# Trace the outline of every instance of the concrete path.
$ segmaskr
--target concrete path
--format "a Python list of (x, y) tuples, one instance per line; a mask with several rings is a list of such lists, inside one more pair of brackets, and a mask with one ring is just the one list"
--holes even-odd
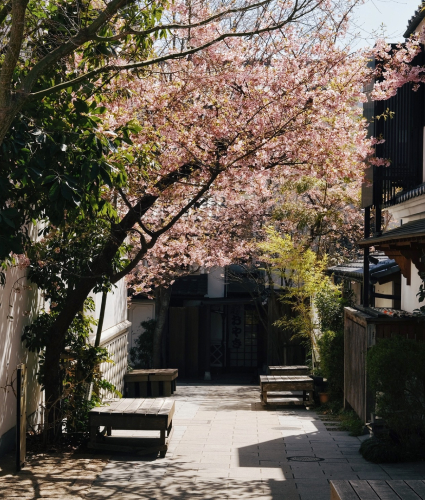
[(91, 500), (110, 499), (119, 500), (142, 499), (189, 499), (330, 500), (329, 479), (425, 479), (425, 463), (376, 465), (366, 462), (359, 453), (360, 439), (349, 436), (347, 432), (328, 432), (314, 411), (296, 408), (267, 411), (259, 403), (259, 389), (253, 386), (177, 385), (174, 429), (168, 453), (165, 459), (133, 456), (116, 456), (112, 458), (92, 485), (86, 497)]

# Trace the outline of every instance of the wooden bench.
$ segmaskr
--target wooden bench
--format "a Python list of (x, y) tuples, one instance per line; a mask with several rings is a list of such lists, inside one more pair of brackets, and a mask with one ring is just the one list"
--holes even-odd
[(269, 371), (270, 375), (286, 375), (290, 376), (297, 375), (301, 375), (308, 376), (310, 370), (308, 366), (300, 365), (294, 365), (290, 366), (269, 366)]
[[(166, 440), (170, 435), (172, 428), (172, 420), (175, 409), (175, 402), (170, 399), (144, 399), (124, 398), (109, 401), (103, 406), (92, 409), (89, 414), (90, 441), (88, 447), (94, 449), (103, 449), (117, 451), (129, 451), (143, 453), (160, 452), (160, 456), (164, 457), (168, 448)], [(160, 438), (147, 438), (112, 436), (112, 429), (122, 430), (160, 431)], [(98, 431), (104, 425), (106, 432), (106, 436)]]
[[(310, 406), (314, 405), (313, 398), (314, 383), (311, 377), (300, 375), (289, 376), (283, 375), (260, 375), (261, 401), (263, 405), (268, 405), (272, 404), (279, 405), (303, 405)], [(302, 392), (301, 395), (294, 394), (294, 392)]]
[(124, 392), (125, 396), (130, 398), (139, 397), (157, 397), (161, 396), (168, 397), (172, 395), (176, 389), (176, 380), (178, 376), (178, 369), (140, 369), (125, 374), (124, 378), (125, 388)]
[(421, 500), (425, 500), (425, 481), (421, 480), (334, 480), (330, 482), (331, 492), (330, 500)]

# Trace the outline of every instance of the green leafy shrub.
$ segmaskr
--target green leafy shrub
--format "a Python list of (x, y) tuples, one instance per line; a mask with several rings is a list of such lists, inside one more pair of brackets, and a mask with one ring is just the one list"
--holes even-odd
[(152, 368), (153, 346), (154, 333), (156, 322), (154, 318), (140, 323), (144, 330), (135, 341), (135, 347), (130, 349), (130, 357), (132, 366), (137, 369), (148, 368)]
[[(84, 310), (76, 315), (67, 333), (63, 359), (61, 367), (62, 391), (60, 410), (57, 416), (57, 420), (63, 422), (68, 435), (77, 434), (88, 432), (88, 412), (93, 408), (101, 403), (100, 390), (106, 390), (120, 397), (121, 395), (112, 384), (105, 380), (100, 369), (100, 364), (106, 362), (112, 362), (106, 349), (102, 347), (96, 347), (90, 344), (89, 339), (90, 334), (97, 323), (89, 313), (94, 313), (94, 300), (90, 298), (85, 301)], [(46, 333), (58, 314), (56, 310), (48, 312), (42, 311), (39, 315), (31, 324), (25, 327), (22, 337), (28, 349), (39, 354), (39, 364), (38, 381), (44, 388), (45, 376), (45, 362), (44, 349), (48, 340)], [(89, 398), (90, 388), (93, 389)]]
[(380, 438), (373, 437), (362, 442), (360, 449), (360, 452), (366, 460), (375, 463), (391, 463), (401, 461), (401, 455), (399, 447), (388, 437)]
[(341, 413), (341, 423), (340, 430), (344, 430), (348, 431), (351, 436), (359, 436), (364, 434), (365, 426), (363, 421), (359, 417), (353, 410), (343, 410)]
[[(386, 450), (390, 448), (396, 450), (391, 455), (393, 461), (424, 458), (425, 440), (425, 344), (399, 337), (381, 340), (368, 351), (367, 358), (368, 373), (370, 387), (376, 395), (376, 413), (384, 419), (386, 433), (375, 441), (364, 446), (365, 458), (372, 456), (371, 461), (377, 455), (384, 457)], [(378, 446), (382, 446), (382, 451), (378, 453)]]
[(331, 398), (341, 400), (343, 396), (344, 370), (344, 307), (348, 306), (352, 304), (352, 295), (348, 291), (343, 295), (339, 288), (329, 283), (317, 293), (315, 300), (315, 305), (319, 319), (320, 337), (317, 342), (320, 359), (320, 367), (322, 375), (328, 380), (328, 386)]
[(320, 357), (320, 365), (322, 374), (328, 381), (328, 389), (333, 399), (341, 399), (343, 395), (344, 385), (344, 333), (342, 329), (336, 332), (328, 330), (323, 332), (317, 343)]

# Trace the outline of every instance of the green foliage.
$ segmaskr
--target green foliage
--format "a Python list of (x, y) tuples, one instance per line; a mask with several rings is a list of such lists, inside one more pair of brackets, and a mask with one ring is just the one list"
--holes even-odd
[(400, 447), (388, 437), (380, 438), (373, 437), (362, 442), (360, 449), (360, 452), (365, 459), (374, 463), (392, 463), (401, 461), (402, 457)]
[(325, 286), (320, 289), (315, 296), (315, 304), (319, 320), (319, 327), (322, 333), (329, 330), (336, 331), (344, 330), (344, 307), (351, 305), (352, 301), (351, 296), (347, 297), (347, 293), (343, 296), (341, 289), (328, 281)]
[[(318, 412), (321, 415), (328, 415), (332, 426), (336, 426), (338, 430), (349, 432), (351, 436), (359, 436), (364, 434), (364, 424), (358, 416), (353, 410), (344, 410), (342, 404), (342, 399), (337, 400), (332, 400), (327, 403), (319, 405)], [(325, 421), (326, 417), (321, 420)]]
[[(97, 322), (88, 314), (94, 311), (94, 303), (91, 298), (86, 300), (84, 311), (76, 315), (67, 333), (64, 347), (63, 362), (61, 372), (62, 385), (63, 389), (61, 403), (61, 413), (58, 418), (65, 421), (67, 433), (88, 432), (88, 411), (100, 403), (99, 392), (101, 388), (120, 395), (114, 386), (103, 379), (99, 367), (101, 363), (112, 362), (106, 349), (101, 347), (94, 347), (89, 342), (89, 336)], [(22, 338), (26, 343), (26, 347), (31, 351), (39, 353), (39, 364), (38, 381), (43, 387), (45, 378), (44, 350), (48, 341), (47, 332), (59, 313), (53, 310), (50, 312), (42, 311), (33, 323), (25, 328)], [(91, 386), (93, 390), (92, 397), (87, 397)]]
[(422, 450), (425, 446), (425, 344), (400, 337), (395, 337), (381, 340), (368, 351), (367, 358), (368, 374), (370, 387), (376, 395), (376, 413), (385, 420), (388, 438), (399, 450), (399, 455), (404, 459), (412, 457), (419, 445)]
[[(72, 224), (66, 223), (60, 228), (51, 227), (45, 238), (34, 243), (29, 249), (30, 265), (28, 269), (28, 277), (43, 293), (46, 306), (34, 321), (24, 329), (23, 338), (28, 349), (39, 354), (40, 368), (38, 376), (40, 384), (44, 385), (45, 376), (44, 352), (49, 342), (50, 329), (65, 306), (69, 292), (82, 277), (90, 275), (90, 263), (102, 249), (108, 236), (107, 223), (101, 219), (95, 223), (83, 218)], [(62, 349), (69, 362), (62, 364), (61, 375), (63, 392), (61, 403), (61, 418), (66, 421), (68, 432), (81, 432), (87, 424), (87, 411), (99, 402), (98, 391), (103, 388), (115, 393), (115, 388), (102, 378), (99, 368), (100, 363), (111, 361), (105, 348), (91, 346), (89, 338), (97, 323), (92, 316), (95, 308), (93, 298), (88, 298), (85, 302), (84, 309), (75, 316), (65, 336)], [(127, 261), (123, 256), (127, 248), (123, 248), (121, 254), (117, 254), (111, 262), (111, 273), (120, 270)], [(111, 290), (110, 275), (98, 277), (97, 285), (93, 288), (95, 292)], [(88, 386), (93, 386), (93, 396), (88, 400)]]
[(105, 109), (99, 106), (99, 99), (93, 98), (89, 101), (74, 98), (71, 94), (64, 93), (54, 99), (45, 98), (42, 102), (30, 103), (25, 107), (25, 113), (16, 118), (0, 149), (0, 260), (5, 259), (10, 252), (23, 253), (24, 244), (29, 241), (30, 222), (41, 218), (46, 219), (54, 226), (60, 226), (66, 219), (73, 220), (79, 217), (107, 217), (114, 220), (116, 216), (115, 208), (103, 195), (105, 191), (124, 186), (127, 181), (124, 166), (127, 159), (118, 155), (118, 149), (123, 143), (131, 144), (130, 135), (139, 128), (132, 123), (113, 131), (114, 140), (97, 130)]
[[(80, 342), (70, 346), (70, 358), (68, 362), (64, 363), (63, 374), (63, 391), (61, 405), (62, 418), (65, 422), (66, 428), (68, 434), (86, 432), (88, 431), (88, 412), (94, 407), (101, 403), (101, 399), (98, 392), (103, 388), (119, 396), (120, 394), (112, 384), (103, 379), (99, 367), (100, 363), (107, 362), (112, 362), (106, 349), (105, 348), (95, 347), (87, 343), (82, 342), (82, 337), (79, 337)], [(89, 396), (90, 387), (93, 393)]]
[(341, 414), (341, 423), (340, 430), (348, 431), (351, 436), (359, 436), (364, 434), (364, 430), (365, 428), (364, 423), (352, 409), (348, 411), (343, 411)]
[(316, 344), (314, 331), (316, 326), (314, 322), (311, 305), (313, 297), (325, 286), (329, 279), (323, 274), (326, 267), (326, 258), (320, 259), (312, 250), (296, 246), (288, 235), (281, 236), (273, 229), (267, 229), (267, 241), (258, 245), (263, 254), (262, 259), (271, 266), (272, 272), (280, 274), (285, 284), (282, 288), (282, 293), (280, 300), (291, 307), (292, 315), (288, 315), (278, 320), (275, 324), (280, 327), (291, 330), (294, 336), (302, 339), (308, 349), (316, 348)]
[(130, 358), (133, 367), (137, 369), (146, 368), (152, 368), (153, 346), (154, 334), (156, 322), (154, 319), (150, 319), (141, 323), (141, 325), (144, 330), (135, 341), (135, 347), (130, 349)]
[(328, 381), (328, 386), (331, 398), (342, 400), (344, 385), (344, 307), (351, 305), (352, 301), (352, 295), (346, 292), (344, 297), (339, 288), (328, 282), (315, 296), (315, 306), (319, 319), (320, 336), (317, 342), (320, 360), (320, 367), (322, 374)]
[(320, 358), (320, 366), (322, 374), (328, 381), (328, 388), (332, 398), (342, 400), (344, 385), (344, 333), (342, 329), (336, 332), (328, 330), (323, 332), (317, 342)]
[[(417, 294), (418, 300), (421, 303), (425, 301), (425, 272), (419, 272), (419, 278), (420, 276), (422, 282), (421, 282), (419, 290)], [(425, 305), (422, 305), (419, 309), (415, 310), (415, 313), (418, 313), (425, 314)], [(423, 251), (422, 256), (423, 259), (425, 257), (425, 253)]]

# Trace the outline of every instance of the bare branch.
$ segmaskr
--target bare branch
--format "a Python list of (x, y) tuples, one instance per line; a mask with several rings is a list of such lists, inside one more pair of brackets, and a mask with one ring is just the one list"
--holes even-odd
[[(233, 38), (248, 37), (280, 29), (290, 23), (294, 22), (303, 16), (313, 11), (316, 6), (312, 6), (309, 10), (303, 11), (297, 17), (297, 12), (293, 10), (292, 12), (285, 20), (273, 25), (249, 31), (224, 33), (198, 47), (193, 47), (187, 50), (180, 52), (166, 54), (166, 55), (144, 61), (120, 65), (115, 64), (107, 65), (89, 72), (74, 79), (57, 85), (48, 89), (29, 94), (31, 99), (38, 99), (56, 92), (63, 89), (79, 84), (99, 75), (113, 71), (119, 72), (128, 70), (148, 67), (170, 60), (180, 59), (203, 50), (228, 38)], [(73, 40), (77, 40), (76, 36)], [(84, 41), (88, 41), (87, 37)]]
[[(228, 9), (196, 23), (183, 24), (171, 23), (172, 24), (159, 25), (147, 30), (142, 31), (132, 30), (127, 30), (126, 32), (110, 37), (102, 37), (96, 36), (94, 40), (101, 42), (117, 41), (129, 35), (142, 36), (147, 36), (161, 30), (175, 30), (192, 29), (198, 27), (204, 26), (210, 23), (221, 19), (230, 14), (247, 11), (247, 7), (239, 7), (241, 8)], [(249, 11), (271, 3), (270, 0), (266, 0), (249, 6)]]

